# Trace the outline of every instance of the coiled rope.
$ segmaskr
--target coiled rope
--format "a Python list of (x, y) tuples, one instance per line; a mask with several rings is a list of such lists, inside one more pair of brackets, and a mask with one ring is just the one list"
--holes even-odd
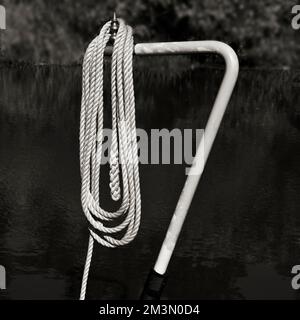
[[(83, 211), (90, 225), (89, 229), (90, 233), (86, 261), (82, 281), (80, 300), (85, 300), (88, 277), (92, 258), (94, 242), (95, 240), (102, 245), (111, 248), (127, 244), (134, 239), (139, 229), (141, 210), (141, 204), (137, 146), (135, 116), (135, 104), (132, 66), (134, 45), (133, 41), (132, 28), (125, 24), (123, 20), (118, 19), (119, 26), (114, 43), (111, 64), (111, 96), (112, 118), (112, 138), (109, 158), (110, 166), (110, 185), (111, 196), (114, 201), (121, 200), (121, 192), (123, 196), (119, 209), (113, 213), (103, 209), (100, 204), (100, 193), (99, 186), (103, 136), (103, 112), (104, 108), (103, 93), (103, 86), (104, 54), (105, 48), (110, 38), (111, 21), (107, 22), (102, 28), (99, 34), (89, 45), (84, 56), (83, 67), (82, 92), (80, 130), (80, 161), (82, 185), (81, 190), (81, 199)], [(121, 189), (120, 174), (122, 182)], [(115, 222), (113, 227), (111, 222)]]

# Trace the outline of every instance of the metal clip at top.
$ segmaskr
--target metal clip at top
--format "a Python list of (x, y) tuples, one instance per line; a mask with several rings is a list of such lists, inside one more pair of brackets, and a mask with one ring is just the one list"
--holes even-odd
[(114, 43), (117, 33), (119, 27), (119, 23), (116, 16), (116, 15), (115, 11), (114, 13), (111, 25), (110, 31), (111, 35), (110, 40), (111, 43)]

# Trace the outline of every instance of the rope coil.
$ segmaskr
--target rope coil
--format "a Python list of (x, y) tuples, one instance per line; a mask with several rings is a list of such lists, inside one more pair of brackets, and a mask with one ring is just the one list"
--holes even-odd
[[(100, 204), (100, 193), (99, 186), (103, 136), (103, 118), (104, 112), (103, 90), (104, 50), (110, 38), (111, 21), (107, 22), (102, 28), (99, 34), (89, 45), (85, 54), (83, 64), (81, 113), (80, 118), (80, 150), (81, 188), (81, 200), (83, 211), (90, 225), (90, 233), (89, 242), (81, 289), (80, 300), (85, 300), (87, 283), (95, 239), (101, 245), (112, 248), (127, 244), (134, 239), (139, 229), (141, 212), (141, 203), (135, 117), (135, 104), (133, 78), (133, 54), (134, 48), (132, 28), (125, 24), (123, 20), (118, 19), (119, 26), (114, 43), (111, 64), (111, 97), (112, 119), (112, 139), (109, 158), (110, 168), (110, 188), (111, 196), (114, 201), (120, 200), (123, 195), (120, 207), (114, 212), (104, 210)], [(121, 217), (121, 223), (115, 222), (114, 226), (106, 226), (108, 222), (120, 221)]]

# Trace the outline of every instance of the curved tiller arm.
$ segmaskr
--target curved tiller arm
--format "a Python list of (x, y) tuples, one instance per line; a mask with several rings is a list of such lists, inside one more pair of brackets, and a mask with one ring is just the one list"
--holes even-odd
[(211, 149), (230, 98), (237, 79), (239, 68), (239, 64), (237, 56), (231, 47), (224, 43), (217, 41), (188, 41), (186, 42), (175, 42), (140, 44), (135, 45), (135, 55), (142, 55), (191, 54), (193, 53), (208, 52), (217, 53), (224, 57), (226, 66), (226, 70), (205, 129), (200, 141), (195, 157), (179, 199), (158, 257), (153, 270), (149, 274), (141, 299), (159, 299), (165, 282), (165, 274), (189, 208), (198, 184)]

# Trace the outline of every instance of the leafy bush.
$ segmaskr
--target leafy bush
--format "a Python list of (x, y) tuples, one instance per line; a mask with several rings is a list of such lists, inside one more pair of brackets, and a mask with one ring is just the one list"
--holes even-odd
[(158, 41), (215, 39), (229, 43), (236, 49), (242, 62), (249, 65), (293, 65), (298, 63), (297, 56), (300, 50), (300, 43), (296, 41), (297, 31), (292, 29), (290, 23), (292, 16), (291, 11), (294, 1), (288, 0), (264, 0), (252, 2), (244, 0), (185, 0), (181, 1), (173, 0), (122, 0), (118, 1), (100, 0), (55, 0), (51, 1), (43, 0), (36, 1), (24, 0), (3, 0), (7, 13), (7, 30), (3, 32), (4, 58), (12, 60), (52, 63), (72, 63), (81, 61), (84, 50), (104, 22), (110, 19), (114, 11), (134, 27), (137, 42), (144, 41)]

